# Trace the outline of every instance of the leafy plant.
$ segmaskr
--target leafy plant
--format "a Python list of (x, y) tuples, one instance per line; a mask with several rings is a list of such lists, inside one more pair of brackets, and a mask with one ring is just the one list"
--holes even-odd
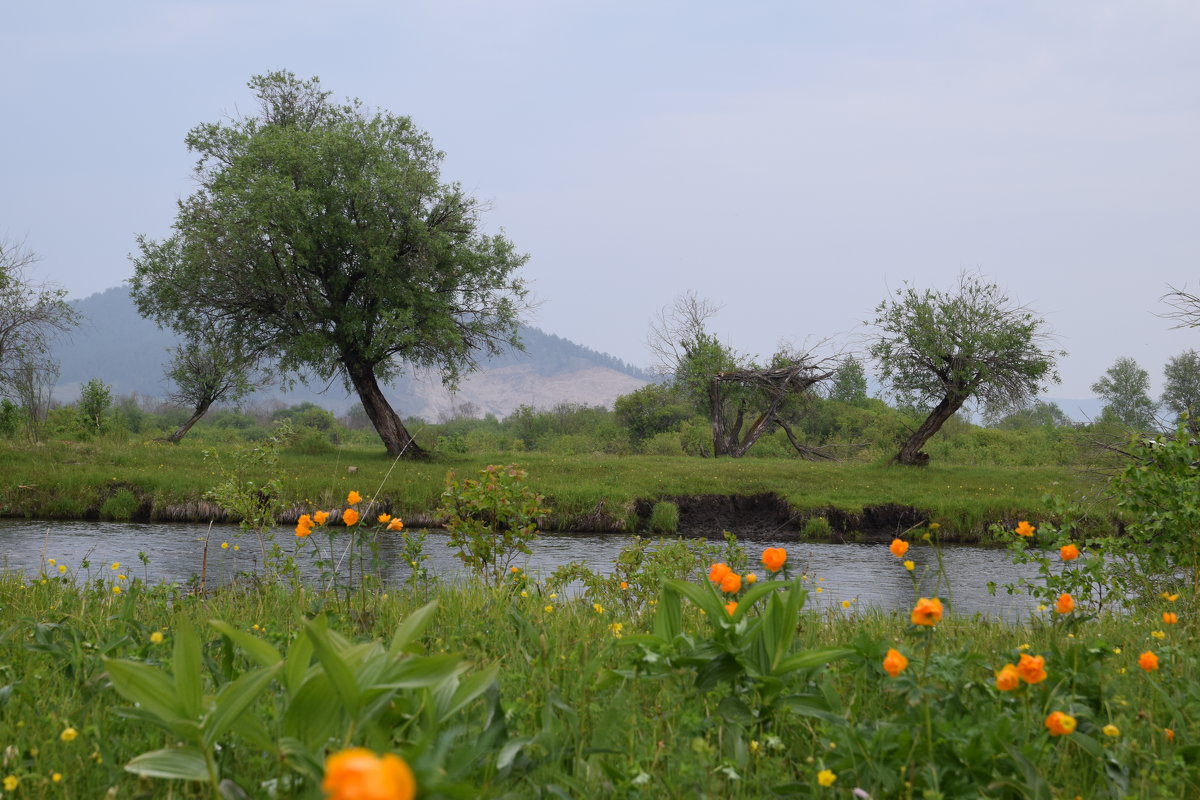
[(477, 575), (498, 587), (518, 553), (530, 554), (528, 543), (538, 536), (538, 519), (550, 512), (543, 504), (544, 498), (525, 485), (526, 473), (514, 464), (506, 467), (489, 465), (480, 471), (478, 479), (456, 479), (453, 472), (447, 475), (438, 513), (447, 518), (445, 525), (450, 534), (448, 545), (458, 550), (457, 557)]

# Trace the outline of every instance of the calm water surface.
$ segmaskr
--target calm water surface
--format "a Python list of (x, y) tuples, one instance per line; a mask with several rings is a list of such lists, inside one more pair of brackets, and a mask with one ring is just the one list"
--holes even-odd
[[(33, 576), (52, 558), (67, 566), (78, 578), (113, 577), (112, 564), (119, 561), (121, 573), (151, 582), (185, 582), (200, 574), (206, 537), (208, 541), (207, 582), (212, 585), (261, 568), (262, 557), (256, 536), (241, 536), (235, 527), (158, 523), (35, 522), (0, 519), (0, 567)], [(911, 578), (883, 544), (838, 544), (742, 539), (752, 558), (764, 547), (785, 546), (791, 566), (807, 574), (816, 591), (810, 592), (809, 605), (839, 608), (848, 599), (856, 608), (910, 609), (914, 598)], [(944, 547), (943, 559), (956, 612), (1014, 619), (1026, 615), (1034, 606), (1026, 595), (988, 594), (988, 581), (1001, 585), (1037, 574), (1029, 565), (1012, 565), (1005, 550), (967, 546)], [(628, 534), (574, 534), (542, 535), (522, 565), (533, 575), (548, 576), (557, 566), (570, 561), (584, 561), (594, 570), (608, 572), (616, 555), (633, 539)], [(426, 541), (427, 567), (438, 576), (451, 580), (463, 574), (463, 567), (447, 546), (447, 535), (431, 530)], [(386, 564), (383, 577), (388, 584), (400, 584), (409, 573), (396, 538), (380, 539), (380, 553)], [(315, 581), (319, 574), (311, 545), (298, 548), (297, 559), (306, 578)], [(906, 556), (917, 563), (917, 574), (937, 563), (931, 549), (914, 545)], [(291, 528), (279, 528), (276, 535), (282, 548), (289, 553), (298, 544)], [(308, 542), (316, 541), (328, 558), (328, 540), (315, 533)], [(923, 594), (935, 593), (932, 569), (925, 579)], [(334, 560), (341, 558), (345, 537), (335, 547)], [(148, 564), (142, 564), (138, 553), (146, 553)]]

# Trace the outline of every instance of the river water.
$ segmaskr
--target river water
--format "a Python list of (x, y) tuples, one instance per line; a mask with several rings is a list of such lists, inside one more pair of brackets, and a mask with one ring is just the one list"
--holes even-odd
[[(172, 523), (60, 522), (0, 520), (0, 568), (33, 577), (53, 559), (80, 580), (113, 579), (117, 573), (155, 583), (186, 582), (200, 575), (208, 538), (206, 581), (211, 586), (261, 568), (262, 558), (258, 539), (252, 535), (239, 536), (237, 527)], [(807, 574), (812, 587), (808, 606), (842, 609), (842, 601), (850, 601), (852, 608), (909, 609), (914, 599), (912, 579), (884, 544), (790, 542), (741, 539), (753, 563), (762, 548), (777, 546), (787, 549), (790, 569)], [(1037, 574), (1030, 565), (1012, 565), (1005, 550), (972, 546), (946, 546), (941, 553), (955, 613), (1018, 619), (1033, 611), (1034, 603), (1024, 594), (1009, 596), (1001, 587), (993, 597), (986, 588), (990, 580), (1001, 586)], [(555, 568), (570, 561), (585, 561), (591, 569), (608, 573), (615, 557), (634, 538), (628, 534), (545, 534), (532, 544), (533, 554), (517, 562), (533, 576), (547, 577)], [(329, 557), (329, 541), (317, 531), (302, 547), (290, 528), (279, 528), (275, 537), (285, 551), (295, 553), (305, 579), (316, 582), (320, 573), (312, 543), (319, 545), (324, 559)], [(447, 534), (430, 530), (424, 547), (429, 571), (450, 581), (464, 574), (464, 568), (447, 545)], [(382, 578), (388, 585), (399, 585), (410, 573), (397, 536), (380, 539), (380, 555), (385, 563)], [(915, 574), (923, 576), (922, 594), (949, 594), (935, 585), (936, 557), (931, 548), (914, 544), (906, 557), (917, 563)], [(334, 560), (342, 559), (347, 538), (343, 535), (335, 544)]]

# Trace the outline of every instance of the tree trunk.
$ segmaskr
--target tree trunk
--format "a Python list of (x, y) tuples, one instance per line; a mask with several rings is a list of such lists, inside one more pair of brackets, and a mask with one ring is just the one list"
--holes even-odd
[(379, 386), (372, 366), (364, 364), (346, 364), (347, 373), (360, 398), (366, 413), (384, 443), (389, 455), (393, 457), (403, 456), (413, 459), (418, 459), (427, 456), (426, 452), (418, 446), (384, 396)]
[(729, 448), (728, 438), (725, 431), (723, 417), (720, 411), (722, 405), (720, 383), (718, 377), (714, 376), (709, 382), (709, 400), (710, 422), (713, 436), (714, 448), (714, 457), (719, 457), (728, 454)]
[(942, 426), (950, 418), (961, 408), (967, 398), (951, 395), (944, 398), (902, 445), (894, 460), (900, 464), (914, 466), (927, 466), (929, 459), (928, 454), (921, 452), (921, 448)]
[(205, 415), (212, 402), (204, 402), (196, 407), (193, 416), (188, 420), (173, 433), (166, 438), (167, 442), (178, 444), (181, 440), (196, 423)]

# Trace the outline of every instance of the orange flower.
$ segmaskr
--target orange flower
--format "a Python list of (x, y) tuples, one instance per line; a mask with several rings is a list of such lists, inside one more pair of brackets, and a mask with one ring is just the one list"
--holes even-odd
[(1021, 676), (1016, 666), (1010, 663), (1003, 666), (1000, 671), (995, 673), (996, 680), (995, 685), (999, 691), (1011, 691), (1016, 689), (1020, 684)]
[(1045, 668), (1045, 659), (1043, 655), (1031, 656), (1027, 653), (1021, 653), (1016, 669), (1022, 680), (1030, 684), (1036, 684), (1041, 682), (1046, 679), (1047, 675)]
[(1045, 719), (1045, 726), (1049, 731), (1051, 736), (1058, 736), (1069, 735), (1074, 732), (1077, 722), (1075, 718), (1061, 711), (1054, 711)]
[(762, 553), (761, 558), (761, 562), (768, 572), (774, 573), (779, 571), (785, 565), (787, 558), (787, 554), (785, 548), (766, 548)]
[(404, 525), (401, 519), (397, 517), (391, 519), (387, 526), (386, 530), (391, 531), (399, 531), (403, 529)]
[(709, 581), (719, 586), (731, 571), (730, 567), (726, 564), (722, 563), (715, 563), (711, 565), (709, 573)]
[(1020, 521), (1014, 531), (1015, 533), (1023, 537), (1031, 537), (1034, 533), (1036, 529), (1035, 526), (1030, 525), (1029, 521)]
[(741, 576), (735, 572), (730, 571), (722, 580), (720, 586), (721, 591), (728, 594), (733, 594), (741, 590), (742, 581)]
[(379, 523), (384, 524), (389, 523), (391, 519), (391, 515), (384, 513), (378, 514), (377, 520)]
[(893, 678), (897, 677), (907, 668), (909, 661), (902, 653), (892, 647), (888, 650), (883, 662), (883, 669)]
[(361, 495), (356, 491), (350, 491), (347, 497), (347, 505), (353, 505), (359, 503), (361, 500)]
[(909, 548), (909, 543), (896, 537), (891, 543), (889, 547), (890, 552), (897, 558), (902, 558), (907, 552)]
[(342, 520), (346, 526), (354, 526), (359, 520), (359, 514), (354, 508), (349, 508), (342, 512)]
[(313, 518), (317, 525), (324, 525), (328, 519), (329, 513), (325, 511), (318, 511), (313, 514)]
[(1175, 733), (1173, 729), (1168, 728), (1164, 728), (1163, 731), (1165, 737), (1168, 742), (1173, 742), (1175, 738)]
[(941, 620), (943, 613), (943, 606), (938, 598), (922, 598), (918, 599), (911, 615), (912, 624), (927, 626), (934, 626)]
[(1162, 617), (1164, 624), (1172, 625), (1170, 624), (1177, 624), (1178, 620), (1177, 614), (1173, 612), (1163, 612)]
[(1138, 663), (1139, 667), (1148, 672), (1156, 671), (1159, 666), (1159, 661), (1157, 656), (1151, 651), (1146, 651), (1141, 654), (1138, 659)]
[(331, 755), (326, 759), (325, 774), (321, 787), (329, 800), (413, 800), (416, 795), (416, 783), (411, 769), (403, 759), (391, 753), (386, 754), (381, 758), (371, 751), (363, 748), (351, 748)]
[(1060, 548), (1060, 558), (1064, 561), (1071, 561), (1077, 559), (1081, 553), (1075, 544), (1068, 544)]
[(1076, 604), (1072, 596), (1068, 593), (1063, 593), (1058, 598), (1055, 609), (1058, 614), (1067, 614), (1074, 610)]
[(295, 530), (295, 533), (298, 538), (304, 538), (311, 534), (313, 522), (311, 518), (308, 514), (304, 514), (299, 517)]
[(736, 601), (731, 601), (724, 606), (725, 609), (730, 616), (733, 615), (738, 605)]

